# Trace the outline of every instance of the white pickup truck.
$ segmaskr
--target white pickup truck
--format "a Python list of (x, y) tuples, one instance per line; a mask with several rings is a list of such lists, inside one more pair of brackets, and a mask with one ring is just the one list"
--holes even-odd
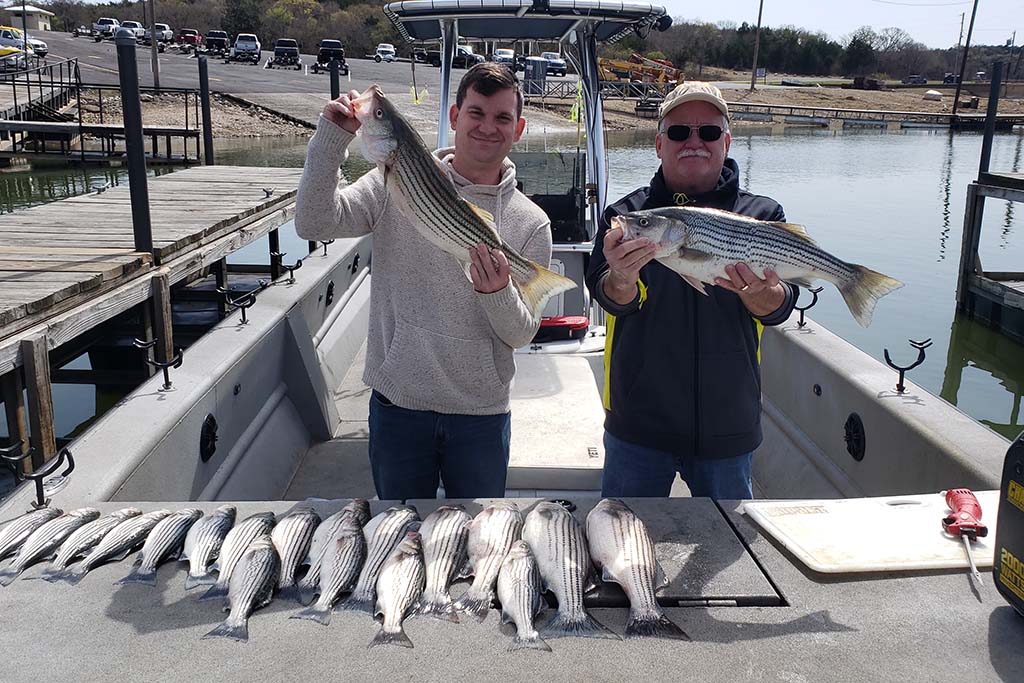
[(94, 38), (98, 42), (106, 38), (113, 38), (116, 32), (120, 27), (120, 21), (114, 18), (102, 17), (92, 24), (92, 30)]

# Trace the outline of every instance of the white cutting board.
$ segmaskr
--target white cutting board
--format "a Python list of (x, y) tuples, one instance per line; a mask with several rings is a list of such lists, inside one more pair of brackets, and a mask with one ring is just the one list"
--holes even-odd
[[(817, 572), (832, 573), (910, 570), (969, 567), (962, 541), (943, 533), (941, 521), (949, 512), (941, 494), (850, 499), (818, 500), (751, 501), (744, 503), (744, 512), (809, 567)], [(992, 567), (999, 491), (975, 491), (982, 508), (982, 521), (989, 529), (989, 534), (971, 545), (978, 569)]]

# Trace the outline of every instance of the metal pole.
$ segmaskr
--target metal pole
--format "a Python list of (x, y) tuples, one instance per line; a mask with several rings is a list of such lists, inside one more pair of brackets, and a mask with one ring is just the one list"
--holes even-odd
[(136, 52), (136, 40), (133, 32), (126, 29), (119, 29), (115, 39), (123, 113), (123, 117), (135, 246), (136, 251), (153, 253), (152, 231), (150, 217), (146, 166)]
[(336, 58), (332, 58), (329, 63), (330, 71), (330, 79), (331, 99), (334, 100), (340, 97), (340, 77), (338, 60)]
[(449, 143), (449, 109), (452, 62), (458, 37), (458, 19), (445, 19), (441, 21), (442, 35), (442, 56), (437, 146), (439, 148), (446, 148)]
[(983, 142), (979, 167), (979, 175), (988, 172), (990, 163), (992, 145), (996, 122), (999, 96), (999, 91), (1003, 70), (1003, 63), (996, 60), (993, 64), (993, 70), (987, 106)]
[(21, 4), (22, 20), (23, 50), (26, 62), (26, 70), (28, 67), (28, 54), (27, 31), (27, 21), (25, 0), (22, 0)]
[(961, 65), (953, 104), (952, 115), (956, 116), (959, 104), (959, 100), (968, 57), (971, 38), (978, 4), (978, 0), (974, 0), (972, 15), (969, 24), (968, 32), (961, 61)]
[(606, 190), (607, 172), (600, 89), (600, 78), (597, 63), (597, 41), (592, 24), (576, 30), (576, 40), (579, 51), (581, 70), (580, 77), (583, 87), (587, 151), (586, 201), (590, 212), (591, 224), (596, 232), (600, 217), (606, 203)]
[(758, 60), (759, 44), (763, 6), (763, 0), (760, 0), (754, 49), (753, 62), (750, 91), (754, 91), (756, 84), (757, 60)]
[(149, 10), (151, 26), (150, 28), (151, 34), (151, 66), (154, 88), (158, 93), (160, 89), (160, 72), (158, 43), (155, 18), (156, 18), (155, 5), (155, 0), (149, 0), (150, 12)]
[(207, 57), (202, 55), (199, 59), (199, 73), (202, 119), (202, 128), (204, 152), (204, 164), (211, 165), (215, 164), (212, 126)]
[(961, 12), (961, 20), (960, 31), (958, 36), (958, 40), (957, 47), (955, 53), (953, 66), (956, 67), (956, 65), (959, 61), (960, 54), (960, 50), (963, 38), (963, 26), (965, 18), (965, 13)]

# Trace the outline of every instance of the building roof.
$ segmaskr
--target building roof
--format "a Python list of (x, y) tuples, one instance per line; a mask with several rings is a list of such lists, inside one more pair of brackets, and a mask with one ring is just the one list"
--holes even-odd
[[(49, 16), (55, 16), (54, 13), (41, 8), (30, 5), (24, 5), (24, 10), (26, 15), (31, 14), (37, 14)], [(4, 11), (15, 12), (22, 13), (22, 5), (18, 4), (7, 7), (1, 8)]]

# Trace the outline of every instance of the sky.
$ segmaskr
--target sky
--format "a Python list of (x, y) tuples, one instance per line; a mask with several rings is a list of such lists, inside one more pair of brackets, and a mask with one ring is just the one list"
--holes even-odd
[[(902, 28), (917, 41), (935, 49), (955, 46), (960, 32), (961, 13), (965, 13), (962, 32), (966, 36), (974, 0), (764, 0), (762, 26), (778, 27), (788, 25), (826, 34), (837, 41), (866, 24), (877, 30), (892, 26)], [(1017, 31), (1015, 45), (1024, 44), (1024, 0), (979, 0), (971, 44), (1003, 44)], [(717, 0), (701, 3), (690, 0), (652, 0), (663, 5), (674, 18), (711, 22), (728, 21), (756, 25), (759, 0)]]

